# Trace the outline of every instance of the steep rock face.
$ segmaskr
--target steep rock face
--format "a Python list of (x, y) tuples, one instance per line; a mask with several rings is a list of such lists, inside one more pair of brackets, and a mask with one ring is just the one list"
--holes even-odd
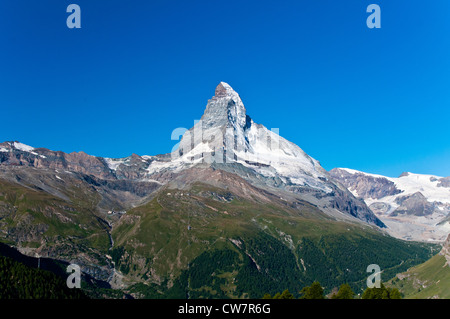
[(102, 178), (114, 178), (114, 176), (102, 158), (91, 156), (83, 152), (74, 152), (69, 154), (59, 151), (53, 151), (43, 148), (34, 148), (18, 142), (5, 142), (0, 144), (0, 165), (21, 166), (29, 166), (41, 169), (66, 170), (73, 172), (78, 172), (93, 175)]
[[(146, 170), (151, 162), (151, 158), (144, 158), (136, 154), (132, 154), (131, 156), (124, 159), (103, 159), (107, 162), (109, 169), (110, 167), (114, 174), (117, 179), (136, 180), (141, 180), (146, 174)], [(118, 167), (114, 167), (115, 164)]]
[(388, 196), (399, 194), (403, 191), (397, 189), (394, 182), (390, 181), (386, 178), (373, 176), (361, 173), (352, 173), (347, 170), (336, 168), (329, 172), (332, 177), (340, 182), (344, 185), (355, 194), (362, 198), (368, 198), (379, 199)]
[(331, 206), (336, 209), (340, 211), (345, 212), (359, 219), (367, 221), (368, 223), (376, 225), (383, 228), (385, 227), (384, 223), (373, 214), (369, 213), (367, 206), (363, 200), (359, 199), (355, 199), (353, 195), (350, 193), (336, 187), (333, 193), (334, 195), (331, 201)]
[(115, 159), (98, 157), (89, 155), (84, 152), (78, 152), (66, 153), (59, 151), (54, 151), (43, 148), (34, 148), (18, 142), (5, 142), (0, 144), (0, 165), (7, 166), (22, 166), (63, 171), (67, 171), (75, 173), (80, 173), (93, 176), (97, 178), (111, 180), (117, 179), (136, 180), (142, 180), (148, 173), (147, 169), (151, 163), (161, 157), (151, 156), (142, 157), (136, 154), (130, 156), (125, 158)]
[(154, 181), (118, 179), (103, 179), (92, 175), (76, 172), (45, 169), (37, 169), (33, 167), (23, 166), (13, 166), (11, 167), (0, 165), (0, 183), (6, 181), (30, 189), (46, 193), (69, 202), (74, 200), (73, 197), (76, 196), (78, 201), (86, 201), (90, 204), (95, 203), (95, 207), (101, 212), (106, 212), (112, 210), (125, 210), (141, 203), (155, 191), (161, 187), (161, 184)]
[(446, 177), (439, 180), (438, 188), (439, 187), (443, 187), (450, 188), (450, 177)]
[(408, 196), (400, 196), (396, 198), (396, 203), (400, 205), (395, 211), (391, 213), (391, 216), (396, 216), (399, 214), (406, 214), (418, 216), (422, 216), (431, 215), (435, 209), (435, 205), (427, 201), (427, 200), (423, 194), (419, 192), (417, 192)]

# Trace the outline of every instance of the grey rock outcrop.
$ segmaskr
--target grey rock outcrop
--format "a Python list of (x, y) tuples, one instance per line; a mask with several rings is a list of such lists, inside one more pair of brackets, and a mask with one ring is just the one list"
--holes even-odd
[(418, 192), (408, 196), (400, 196), (396, 198), (396, 203), (400, 205), (395, 211), (390, 214), (393, 216), (400, 214), (405, 214), (419, 216), (423, 216), (430, 215), (434, 212), (435, 208), (434, 204), (429, 202), (425, 196), (422, 193)]
[(394, 183), (385, 178), (380, 177), (378, 178), (368, 175), (360, 173), (351, 174), (347, 171), (343, 169), (337, 168), (333, 168), (329, 173), (331, 177), (343, 184), (346, 187), (352, 191), (356, 192), (360, 198), (368, 198), (379, 199), (387, 196), (394, 195), (401, 193), (401, 190), (397, 189)]
[(450, 268), (450, 233), (444, 243), (442, 248), (439, 254), (444, 256), (445, 257), (447, 261), (447, 264)]
[(439, 180), (438, 187), (443, 187), (450, 188), (450, 175), (449, 177), (445, 177)]

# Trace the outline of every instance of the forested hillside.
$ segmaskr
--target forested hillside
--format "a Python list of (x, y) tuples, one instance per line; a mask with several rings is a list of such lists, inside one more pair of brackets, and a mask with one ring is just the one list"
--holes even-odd
[(88, 298), (81, 289), (72, 289), (68, 288), (66, 282), (60, 277), (49, 271), (29, 267), (8, 257), (0, 256), (0, 299), (73, 299)]

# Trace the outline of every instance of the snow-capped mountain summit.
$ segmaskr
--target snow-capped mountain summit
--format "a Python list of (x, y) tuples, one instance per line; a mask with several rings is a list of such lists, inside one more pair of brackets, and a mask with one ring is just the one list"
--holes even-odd
[(181, 159), (186, 163), (196, 163), (200, 162), (213, 163), (238, 163), (256, 170), (261, 174), (268, 177), (278, 176), (285, 182), (300, 185), (305, 185), (330, 192), (330, 188), (318, 178), (326, 179), (326, 173), (318, 161), (306, 154), (301, 148), (281, 137), (276, 129), (269, 130), (265, 126), (255, 123), (247, 113), (244, 105), (238, 93), (227, 83), (221, 81), (215, 90), (215, 95), (209, 100), (204, 113), (200, 120), (189, 130), (184, 134), (177, 150), (171, 154), (175, 161)]
[(228, 84), (224, 82), (220, 82), (215, 90), (215, 94), (209, 102), (201, 119), (204, 123), (204, 127), (219, 127), (223, 126), (236, 128), (244, 128), (247, 122), (247, 116), (245, 107), (238, 93)]
[(184, 133), (177, 147), (169, 154), (152, 158), (146, 172), (145, 179), (150, 180), (157, 180), (164, 183), (166, 178), (172, 174), (180, 174), (184, 171), (197, 165), (202, 164), (233, 173), (259, 187), (267, 188), (271, 187), (274, 192), (289, 192), (278, 195), (282, 197), (294, 193), (296, 197), (306, 201), (320, 208), (329, 215), (339, 218), (346, 218), (350, 215), (384, 228), (384, 224), (377, 219), (364, 203), (355, 199), (348, 190), (337, 185), (329, 179), (328, 173), (321, 166), (319, 162), (308, 155), (298, 146), (280, 136), (277, 129), (270, 130), (260, 124), (255, 123), (249, 115), (238, 93), (228, 84), (221, 81), (215, 90), (215, 95), (209, 99), (202, 117), (193, 127)]

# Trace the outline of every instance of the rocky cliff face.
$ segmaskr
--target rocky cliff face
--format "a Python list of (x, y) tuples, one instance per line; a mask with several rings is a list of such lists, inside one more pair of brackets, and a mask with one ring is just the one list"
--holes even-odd
[(28, 166), (41, 169), (64, 170), (82, 173), (106, 179), (114, 177), (110, 170), (102, 158), (91, 156), (83, 152), (73, 153), (68, 154), (60, 151), (53, 151), (43, 148), (33, 148), (22, 144), (18, 142), (5, 142), (0, 144), (0, 164), (11, 166)]
[(411, 195), (397, 197), (395, 201), (399, 206), (391, 214), (391, 216), (396, 216), (400, 214), (405, 214), (417, 216), (427, 216), (432, 214), (435, 210), (435, 205), (427, 201), (426, 197), (420, 192), (417, 192)]
[(387, 178), (371, 176), (369, 175), (357, 172), (354, 173), (344, 169), (336, 168), (330, 171), (329, 173), (331, 177), (337, 180), (344, 185), (355, 194), (361, 198), (366, 198), (379, 199), (388, 196), (396, 195), (401, 193), (402, 191), (396, 187), (394, 182), (388, 180)]
[(443, 187), (450, 188), (450, 177), (446, 177), (439, 180), (438, 188), (439, 187)]

